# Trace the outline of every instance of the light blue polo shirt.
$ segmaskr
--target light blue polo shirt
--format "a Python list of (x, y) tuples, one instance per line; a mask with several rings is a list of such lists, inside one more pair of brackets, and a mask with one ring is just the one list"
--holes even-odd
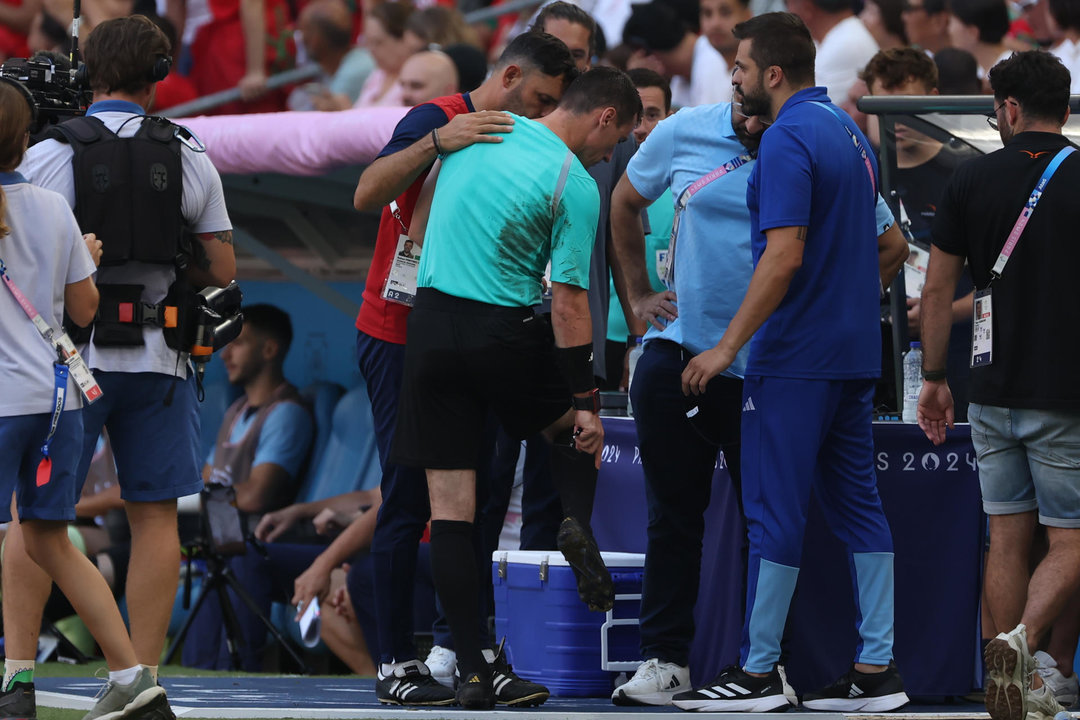
[(504, 135), (501, 143), (477, 143), (453, 153), (442, 160), (418, 270), (418, 287), (432, 288), (453, 296), (506, 307), (533, 307), (541, 302), (541, 281), (550, 258), (552, 281), (588, 290), (590, 265), (599, 214), (600, 200), (596, 183), (555, 132), (538, 122), (514, 115), (514, 131)]
[[(267, 463), (272, 463), (281, 467), (295, 480), (308, 453), (314, 432), (313, 422), (310, 413), (296, 402), (280, 402), (271, 411), (262, 427), (251, 468)], [(229, 442), (238, 443), (242, 441), (256, 418), (258, 408), (252, 408), (250, 412), (243, 413), (236, 420), (231, 430)], [(207, 456), (206, 463), (213, 467), (216, 445)]]
[[(747, 182), (754, 162), (749, 162), (709, 184), (693, 196), (681, 217), (675, 255), (675, 291), (678, 298), (679, 316), (660, 331), (650, 327), (645, 340), (663, 339), (678, 343), (696, 354), (717, 345), (743, 300), (753, 270), (750, 237), (750, 216), (746, 204)], [(748, 151), (738, 141), (731, 124), (731, 105), (726, 103), (685, 108), (658, 124), (629, 163), (626, 174), (637, 193), (653, 201), (669, 189), (676, 200), (686, 188), (721, 165)], [(725, 375), (742, 378), (746, 364), (747, 350), (742, 349)]]

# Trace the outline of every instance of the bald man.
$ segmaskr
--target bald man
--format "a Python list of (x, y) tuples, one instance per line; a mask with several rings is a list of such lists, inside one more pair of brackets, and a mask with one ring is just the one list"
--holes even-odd
[(308, 57), (322, 69), (320, 80), (302, 88), (309, 98), (291, 96), (289, 106), (292, 110), (341, 110), (351, 108), (358, 97), (364, 82), (374, 67), (374, 60), (366, 49), (352, 46), (352, 15), (343, 0), (312, 0), (301, 12), (297, 23)]
[(411, 56), (404, 65), (399, 75), (399, 82), (402, 88), (403, 101), (406, 106), (413, 106), (427, 102), (435, 98), (456, 93), (458, 89), (458, 73), (455, 65), (449, 56), (439, 51), (421, 51)]

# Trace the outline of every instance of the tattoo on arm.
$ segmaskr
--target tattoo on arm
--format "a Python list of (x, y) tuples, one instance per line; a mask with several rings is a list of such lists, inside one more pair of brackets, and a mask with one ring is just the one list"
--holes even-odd
[(211, 265), (211, 261), (202, 243), (192, 243), (192, 261), (195, 266), (196, 267), (203, 271), (208, 271)]
[(803, 241), (805, 242), (807, 234), (807, 227), (803, 226), (797, 228), (797, 232), (796, 236), (799, 241)]
[(233, 245), (233, 230), (226, 230), (213, 233), (214, 238), (223, 244)]

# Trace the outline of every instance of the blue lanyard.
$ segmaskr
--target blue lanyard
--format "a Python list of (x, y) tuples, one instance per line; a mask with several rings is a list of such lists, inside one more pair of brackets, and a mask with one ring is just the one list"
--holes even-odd
[(36, 485), (40, 487), (45, 485), (49, 482), (51, 477), (52, 461), (50, 455), (50, 446), (60, 421), (65, 404), (67, 380), (69, 375), (69, 369), (64, 363), (54, 363), (55, 393), (55, 400), (48, 432), (41, 448), (42, 459), (39, 463), (36, 475)]
[(1000, 278), (1012, 254), (1025, 227), (1041, 198), (1050, 180), (1062, 163), (1064, 159), (1074, 152), (1075, 148), (1068, 146), (1058, 152), (1045, 169), (1036, 186), (1032, 191), (1029, 198), (1016, 221), (991, 271), (992, 280)]
[(839, 112), (828, 104), (818, 101), (810, 101), (814, 104), (824, 108), (833, 114), (848, 135), (852, 142), (855, 149), (859, 154), (867, 170), (871, 184), (872, 191), (875, 198), (877, 194), (876, 183), (876, 179), (872, 164), (865, 148), (860, 140), (844, 121)]

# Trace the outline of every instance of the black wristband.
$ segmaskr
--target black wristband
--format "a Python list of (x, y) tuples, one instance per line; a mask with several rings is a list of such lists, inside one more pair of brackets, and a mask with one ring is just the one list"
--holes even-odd
[(568, 348), (555, 347), (555, 359), (560, 371), (568, 383), (572, 394), (589, 392), (596, 387), (596, 382), (593, 369), (593, 355), (591, 343)]
[(600, 394), (598, 389), (594, 388), (588, 397), (583, 398), (576, 395), (572, 395), (572, 406), (574, 410), (588, 411), (599, 415), (601, 408)]
[(642, 335), (638, 335), (630, 334), (627, 338), (627, 344), (628, 348), (632, 349), (635, 345), (642, 341), (643, 337)]
[(438, 134), (437, 128), (433, 128), (431, 132), (431, 138), (432, 138), (434, 147), (438, 156), (442, 158), (446, 154), (441, 146)]
[(929, 370), (923, 369), (921, 372), (923, 380), (934, 382), (946, 380), (947, 376), (947, 372), (945, 369), (937, 370)]

